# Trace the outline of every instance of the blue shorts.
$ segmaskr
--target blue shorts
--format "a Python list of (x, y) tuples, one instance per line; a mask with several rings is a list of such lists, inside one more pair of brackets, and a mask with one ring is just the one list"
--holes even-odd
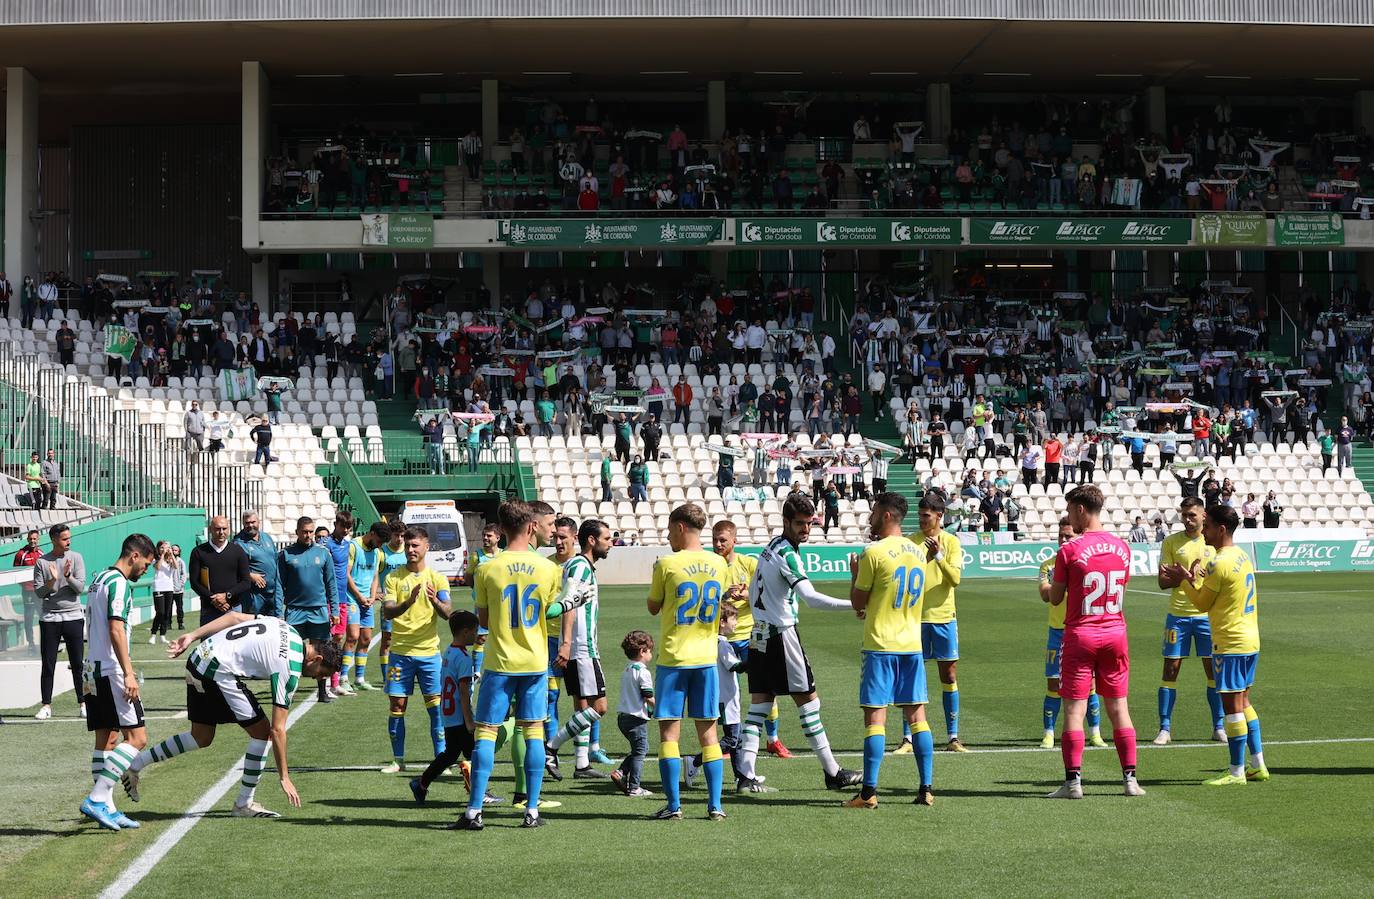
[(656, 671), (656, 697), (655, 718), (659, 720), (679, 720), (685, 717), (697, 720), (715, 720), (719, 715), (719, 689), (717, 669), (715, 665), (692, 667), (674, 667), (658, 665)]
[(512, 705), (514, 700), (514, 719), (521, 722), (543, 722), (547, 716), (548, 698), (546, 687), (547, 677), (544, 673), (526, 674), (511, 674), (487, 671), (481, 678), (474, 712), (475, 722), (497, 727), (511, 717)]
[(1213, 659), (1216, 688), (1219, 692), (1242, 692), (1253, 685), (1257, 668), (1258, 652), (1247, 654), (1214, 654)]
[(956, 661), (959, 657), (958, 632), (957, 619), (942, 623), (921, 623), (922, 656), (926, 659), (940, 661)]
[(392, 619), (386, 618), (384, 614), (378, 613), (381, 618), (381, 631), (384, 633), (392, 633)]
[(1198, 658), (1207, 658), (1212, 656), (1212, 642), (1209, 618), (1205, 615), (1184, 617), (1168, 614), (1166, 618), (1162, 652), (1164, 659), (1179, 659), (1189, 657), (1193, 648)]
[(561, 688), (561, 678), (564, 673), (555, 667), (555, 662), (561, 642), (561, 636), (548, 636), (549, 660), (547, 674), (547, 689), (551, 692), (558, 692)]
[(1045, 675), (1046, 679), (1058, 679), (1060, 675), (1064, 630), (1060, 628), (1048, 628), (1048, 632), (1046, 648)]
[(862, 662), (859, 703), (862, 708), (883, 708), (893, 705), (905, 706), (925, 704), (928, 700), (923, 653), (895, 653), (864, 650), (862, 654)]
[(362, 628), (375, 628), (376, 604), (363, 609), (356, 601), (350, 600), (346, 608), (346, 625), (356, 625)]
[(418, 657), (391, 653), (387, 670), (385, 691), (388, 696), (411, 696), (417, 679), (422, 696), (439, 696), (442, 691), (441, 683), (442, 657), (437, 654), (426, 657)]

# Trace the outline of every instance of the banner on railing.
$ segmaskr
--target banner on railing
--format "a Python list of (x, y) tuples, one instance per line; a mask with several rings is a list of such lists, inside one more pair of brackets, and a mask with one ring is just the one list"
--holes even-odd
[(920, 246), (959, 245), (962, 241), (962, 220), (958, 218), (937, 218), (905, 219), (874, 217), (845, 219), (799, 219), (787, 218), (751, 220), (739, 219), (736, 224), (736, 243), (741, 246)]
[(724, 220), (718, 219), (675, 218), (671, 219), (645, 218), (641, 219), (527, 219), (501, 220), (499, 227), (499, 240), (510, 246), (564, 247), (575, 248), (607, 247), (611, 248), (697, 246), (723, 240), (725, 236)]
[(419, 213), (379, 213), (361, 215), (362, 237), (362, 246), (401, 249), (431, 249), (434, 244), (434, 220), (432, 215)]
[(1263, 213), (1201, 214), (1194, 219), (1194, 242), (1202, 246), (1241, 246), (1264, 247), (1268, 245), (1267, 220)]
[(1339, 212), (1332, 213), (1288, 214), (1280, 213), (1275, 216), (1275, 245), (1282, 247), (1344, 246), (1344, 234), (1343, 217)]
[(970, 219), (970, 243), (974, 245), (1083, 246), (1186, 246), (1191, 236), (1191, 223), (1185, 219), (1127, 218), (1109, 219), (996, 218)]

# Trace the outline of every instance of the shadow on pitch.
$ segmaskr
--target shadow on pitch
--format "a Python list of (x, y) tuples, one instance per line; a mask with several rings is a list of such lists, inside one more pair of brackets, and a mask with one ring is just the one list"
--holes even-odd
[(1374, 774), (1374, 767), (1270, 767), (1270, 773), (1276, 775), (1368, 776)]

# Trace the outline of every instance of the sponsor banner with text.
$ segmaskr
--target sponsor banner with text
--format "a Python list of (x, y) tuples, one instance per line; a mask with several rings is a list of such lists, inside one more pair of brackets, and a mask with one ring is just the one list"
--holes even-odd
[(610, 248), (700, 246), (725, 239), (725, 222), (721, 219), (674, 218), (670, 219), (553, 219), (501, 220), (499, 227), (499, 239), (509, 246), (537, 247), (590, 248), (606, 247)]
[(1340, 246), (1344, 245), (1344, 224), (1342, 215), (1338, 212), (1300, 214), (1282, 213), (1275, 215), (1275, 245), (1281, 247)]
[(1195, 243), (1200, 246), (1235, 246), (1264, 247), (1268, 246), (1267, 219), (1263, 213), (1210, 213), (1197, 216), (1194, 220), (1194, 233)]
[(1187, 219), (1149, 218), (1081, 219), (1028, 218), (989, 218), (970, 220), (970, 243), (974, 245), (1077, 246), (1186, 246), (1193, 232)]
[(740, 246), (904, 246), (959, 245), (962, 241), (962, 220), (958, 218), (935, 218), (903, 219), (874, 217), (849, 219), (795, 219), (791, 218), (738, 220), (736, 226), (736, 244)]

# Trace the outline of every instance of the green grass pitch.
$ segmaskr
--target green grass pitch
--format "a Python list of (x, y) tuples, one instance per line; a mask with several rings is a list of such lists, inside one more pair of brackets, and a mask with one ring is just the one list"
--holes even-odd
[[(1259, 584), (1263, 649), (1253, 701), (1262, 718), (1271, 783), (1219, 790), (1199, 783), (1225, 765), (1225, 748), (1212, 743), (1199, 663), (1185, 662), (1174, 720), (1176, 746), (1153, 748), (1164, 598), (1137, 577), (1126, 602), (1133, 649), (1132, 710), (1141, 741), (1139, 778), (1150, 795), (1133, 801), (1121, 796), (1113, 750), (1089, 750), (1084, 771), (1087, 800), (1074, 804), (1041, 799), (1062, 777), (1059, 751), (1039, 751), (1045, 612), (1028, 580), (968, 581), (960, 591), (962, 734), (972, 754), (936, 753), (934, 809), (914, 807), (915, 767), (910, 756), (887, 756), (882, 770), (881, 805), (874, 811), (841, 809), (810, 754), (759, 763), (778, 794), (752, 798), (726, 793), (727, 821), (706, 822), (704, 789), (685, 791), (682, 823), (645, 821), (662, 800), (632, 800), (614, 793), (607, 781), (549, 784), (544, 795), (563, 802), (540, 831), (521, 831), (510, 807), (489, 810), (480, 835), (444, 830), (466, 798), (457, 775), (440, 779), (423, 808), (413, 803), (404, 778), (377, 772), (389, 758), (385, 700), (378, 692), (309, 709), (289, 733), (290, 757), (304, 806), (290, 811), (269, 769), (258, 792), (262, 802), (287, 814), (279, 821), (231, 819), (226, 796), (181, 839), (135, 888), (138, 896), (238, 895), (406, 897), (468, 893), (489, 883), (522, 895), (789, 895), (942, 893), (1040, 895), (1093, 890), (1107, 894), (1372, 895), (1374, 887), (1368, 825), (1374, 812), (1374, 721), (1367, 654), (1374, 629), (1374, 578), (1357, 575), (1269, 575)], [(0, 797), (0, 897), (98, 896), (241, 756), (245, 738), (237, 728), (223, 727), (214, 746), (148, 770), (142, 803), (120, 802), (144, 827), (112, 835), (79, 818), (76, 808), (88, 787), (89, 738), (68, 693), (55, 703), (60, 720), (0, 727), (6, 765)], [(804, 611), (802, 628), (823, 701), (822, 717), (843, 765), (860, 768), (861, 724), (856, 692), (861, 624), (848, 614)], [(143, 672), (151, 740), (184, 730), (182, 663), (164, 661), (139, 627), (134, 651)], [(634, 626), (659, 631), (643, 606), (644, 588), (604, 588), (601, 636), (612, 708), (621, 670), (620, 637)], [(408, 758), (421, 767), (430, 757), (427, 720), (417, 701), (410, 714)], [(796, 751), (806, 747), (789, 702), (781, 718), (783, 739)], [(931, 718), (938, 748), (945, 737), (933, 664)], [(502, 751), (491, 788), (510, 797), (508, 754)], [(602, 740), (614, 757), (625, 747), (610, 715)], [(651, 747), (645, 785), (661, 795)], [(899, 737), (891, 715), (888, 746)]]

